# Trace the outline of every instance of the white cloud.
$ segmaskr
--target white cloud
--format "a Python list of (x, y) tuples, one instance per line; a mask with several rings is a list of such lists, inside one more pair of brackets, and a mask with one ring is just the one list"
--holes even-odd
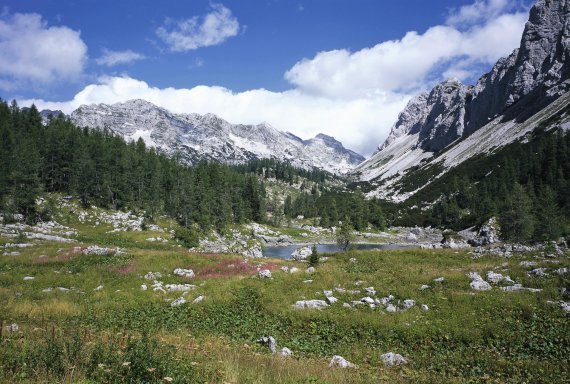
[(80, 36), (80, 32), (64, 27), (49, 27), (39, 14), (17, 14), (0, 19), (0, 87), (4, 84), (18, 84), (22, 82), (47, 84), (56, 81), (75, 81), (81, 77), (87, 57), (87, 48)]
[(447, 19), (447, 24), (459, 27), (467, 25), (467, 26), (479, 23), (483, 21), (493, 19), (506, 12), (517, 8), (519, 2), (512, 0), (477, 0), (472, 4), (463, 6), (458, 9), (452, 9)]
[(131, 50), (119, 51), (114, 51), (106, 49), (102, 49), (102, 56), (96, 59), (95, 62), (99, 65), (109, 66), (109, 67), (121, 64), (127, 64), (135, 61), (142, 60), (146, 58), (145, 56), (139, 53), (135, 52)]
[(156, 30), (156, 34), (166, 43), (171, 51), (176, 52), (183, 52), (197, 49), (203, 47), (221, 44), (229, 38), (235, 36), (239, 33), (240, 27), (238, 20), (233, 16), (230, 10), (221, 4), (211, 4), (212, 11), (201, 18), (197, 16), (187, 19), (179, 21), (167, 20), (164, 25), (160, 27)]
[(447, 25), (433, 26), (422, 34), (415, 32), (409, 32), (400, 40), (387, 41), (359, 51), (337, 50), (318, 53), (314, 58), (301, 60), (285, 73), (286, 80), (308, 93), (322, 96), (347, 99), (372, 96), (378, 92), (414, 91), (428, 88), (435, 77), (437, 81), (444, 80), (439, 75), (455, 67), (458, 60), (463, 64), (462, 73), (470, 73), (469, 66), (482, 63), (492, 64), (501, 57), (509, 54), (519, 44), (527, 14), (518, 13), (503, 15), (489, 21), (483, 25), (473, 27), (466, 31), (461, 31), (452, 26)]

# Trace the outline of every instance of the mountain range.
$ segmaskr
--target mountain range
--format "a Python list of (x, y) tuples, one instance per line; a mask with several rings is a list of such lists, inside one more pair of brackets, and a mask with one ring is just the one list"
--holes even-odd
[(144, 139), (146, 145), (168, 154), (178, 154), (186, 163), (193, 164), (205, 160), (236, 164), (244, 163), (253, 159), (270, 158), (290, 163), (295, 166), (306, 169), (321, 169), (336, 174), (345, 174), (364, 160), (363, 156), (346, 148), (331, 136), (320, 134), (310, 140), (304, 140), (288, 132), (282, 132), (266, 123), (255, 125), (232, 124), (213, 114), (176, 114), (143, 100), (131, 100), (126, 102), (114, 104), (83, 105), (71, 113), (71, 120), (79, 126), (94, 128), (106, 128), (128, 140)]

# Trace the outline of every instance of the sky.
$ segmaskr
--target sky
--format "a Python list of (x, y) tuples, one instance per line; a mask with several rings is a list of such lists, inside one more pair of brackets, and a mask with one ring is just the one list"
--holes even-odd
[(140, 97), (176, 113), (214, 113), (233, 123), (255, 124), (265, 122), (282, 131), (289, 131), (305, 139), (323, 133), (333, 136), (351, 149), (368, 156), (385, 140), (399, 113), (414, 94), (431, 89), (437, 82), (453, 77), (471, 85), (499, 59), (518, 47), (532, 1), (526, 0), (207, 0), (11, 0), (0, 2), (0, 99), (16, 99), (20, 106), (36, 105), (40, 109), (57, 109), (70, 113), (82, 104), (122, 102)]

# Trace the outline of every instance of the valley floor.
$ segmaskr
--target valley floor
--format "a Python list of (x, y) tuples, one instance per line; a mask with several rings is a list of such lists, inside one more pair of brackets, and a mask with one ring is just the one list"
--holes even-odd
[[(570, 253), (552, 251), (516, 253), (509, 259), (488, 254), (474, 256), (466, 250), (363, 251), (332, 254), (311, 273), (302, 261), (267, 259), (247, 259), (235, 254), (193, 253), (166, 238), (172, 223), (165, 222), (141, 231), (118, 231), (110, 220), (96, 224), (72, 215), (58, 218), (66, 226), (52, 231), (73, 232), (74, 243), (32, 238), (30, 234), (12, 238), (6, 226), (0, 240), (0, 298), (2, 330), (0, 338), (0, 381), (30, 383), (168, 382), (177, 383), (283, 383), (458, 382), (565, 382), (570, 375), (570, 322), (567, 289), (570, 285)], [(381, 356), (389, 352), (401, 354), (408, 364), (387, 367)], [(329, 367), (330, 360), (337, 354), (355, 365), (351, 368)], [(265, 336), (275, 337), (277, 354), (255, 341)], [(280, 356), (283, 346), (293, 351), (290, 357)], [(515, 283), (534, 290), (512, 291)]]

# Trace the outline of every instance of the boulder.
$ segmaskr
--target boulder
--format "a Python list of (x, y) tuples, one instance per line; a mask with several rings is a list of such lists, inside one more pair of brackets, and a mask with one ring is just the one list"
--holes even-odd
[(246, 257), (247, 258), (264, 258), (261, 247), (258, 245), (256, 245), (242, 252), (242, 256)]
[(182, 304), (186, 303), (186, 299), (184, 297), (180, 297), (171, 302), (171, 307), (174, 307), (182, 305)]
[(258, 277), (262, 279), (269, 278), (273, 277), (271, 271), (267, 269), (263, 269), (258, 272)]
[(387, 366), (395, 366), (408, 364), (408, 361), (401, 355), (396, 353), (390, 352), (387, 353), (382, 355), (381, 354), (381, 359), (384, 365)]
[(468, 276), (471, 280), (471, 281), (470, 285), (472, 289), (479, 291), (484, 291), (492, 289), (491, 285), (482, 278), (478, 273), (474, 272), (469, 272)]
[(351, 368), (356, 367), (351, 363), (341, 356), (336, 355), (330, 360), (329, 365), (329, 367), (346, 368)]
[(307, 246), (296, 249), (291, 255), (292, 258), (298, 261), (307, 259), (310, 255), (311, 255), (312, 251), (311, 247)]
[(173, 272), (174, 275), (186, 278), (194, 278), (195, 276), (194, 270), (190, 269), (176, 268)]
[(338, 299), (332, 296), (328, 296), (327, 298), (326, 296), (326, 302), (330, 305), (334, 304), (335, 303), (339, 300)]
[(264, 336), (256, 341), (257, 343), (265, 346), (268, 347), (272, 354), (276, 353), (276, 342), (273, 336)]
[(416, 303), (415, 300), (409, 299), (405, 299), (403, 303), (403, 308), (407, 310), (415, 306)]
[(321, 309), (325, 308), (329, 306), (326, 301), (322, 300), (301, 300), (296, 302), (293, 306), (298, 309)]

